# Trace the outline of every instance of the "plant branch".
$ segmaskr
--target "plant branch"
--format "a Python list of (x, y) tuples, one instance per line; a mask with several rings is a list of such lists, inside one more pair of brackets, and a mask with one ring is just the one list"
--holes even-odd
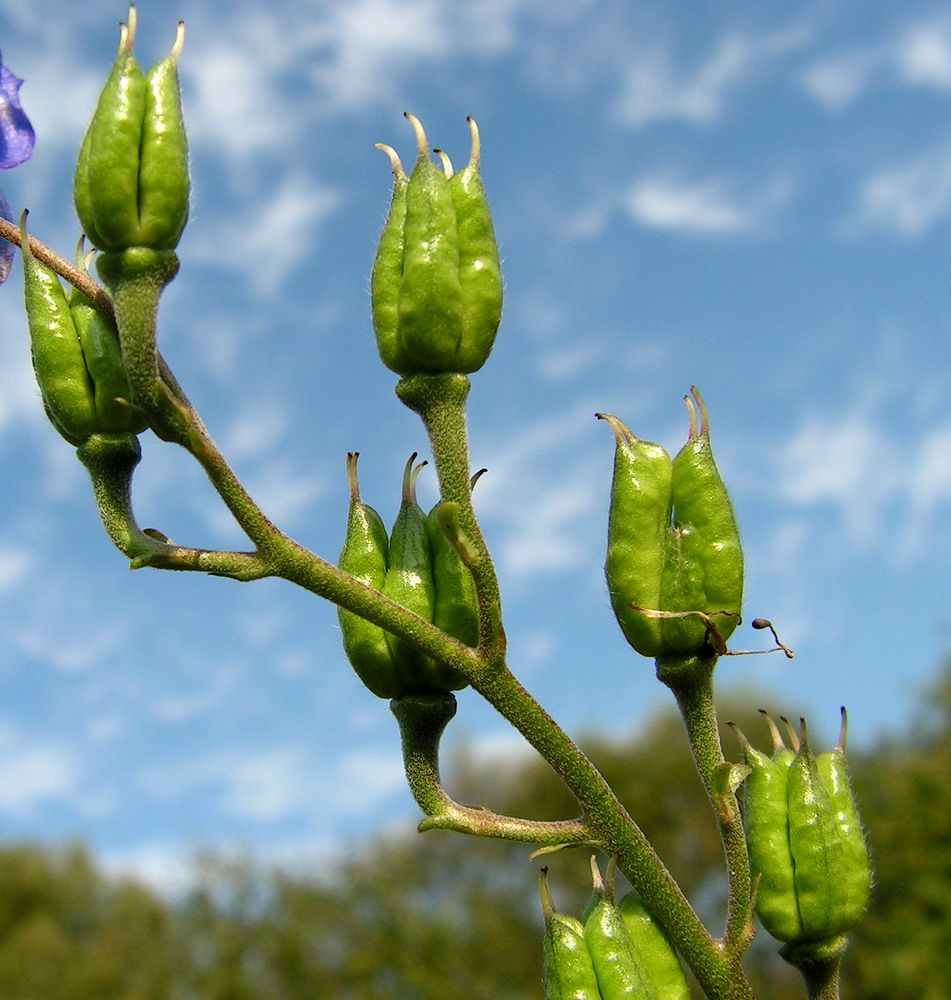
[(645, 905), (666, 929), (709, 997), (718, 1000), (751, 1000), (752, 994), (742, 971), (738, 955), (727, 951), (714, 941), (641, 830), (621, 804), (603, 776), (506, 667), (504, 660), (505, 643), (498, 583), (494, 567), (472, 506), (465, 406), (470, 381), (462, 375), (416, 376), (402, 379), (396, 390), (402, 401), (420, 415), (429, 435), (443, 500), (460, 504), (460, 524), (477, 553), (471, 567), (479, 596), (481, 621), (479, 655), (485, 667), (469, 679), (473, 687), (524, 736), (560, 777), (581, 805), (583, 821), (645, 901)]
[(397, 387), (397, 395), (410, 408), (419, 414), (429, 435), (440, 487), (441, 500), (458, 504), (460, 530), (475, 557), (466, 561), (474, 580), (480, 611), (479, 650), (488, 659), (504, 659), (506, 643), (502, 619), (500, 590), (494, 565), (473, 508), (471, 477), (466, 415), (466, 401), (470, 387), (469, 379), (463, 375), (416, 375), (401, 379)]
[(420, 823), (420, 831), (442, 829), (478, 836), (552, 846), (587, 844), (594, 846), (593, 833), (584, 821), (579, 819), (549, 822), (537, 821), (502, 815), (485, 808), (464, 806), (454, 801), (442, 787), (439, 768), (439, 744), (446, 726), (456, 712), (456, 699), (452, 694), (407, 696), (391, 701), (391, 708), (399, 724), (406, 777), (415, 799), (427, 818)]
[(674, 694), (686, 728), (688, 740), (697, 770), (716, 817), (726, 861), (729, 889), (724, 944), (729, 953), (741, 957), (755, 935), (752, 895), (752, 874), (742, 820), (729, 765), (723, 754), (713, 694), (713, 673), (718, 658), (685, 656), (657, 660), (657, 676)]
[(838, 936), (827, 941), (801, 945), (787, 944), (780, 949), (780, 953), (785, 960), (799, 970), (805, 983), (809, 1000), (839, 1000), (839, 980), (841, 961), (848, 943), (844, 936)]

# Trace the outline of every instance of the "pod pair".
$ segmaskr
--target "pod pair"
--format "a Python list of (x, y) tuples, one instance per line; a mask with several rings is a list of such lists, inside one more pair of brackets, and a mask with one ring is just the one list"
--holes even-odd
[(177, 66), (184, 39), (184, 25), (180, 21), (173, 50), (146, 74), (135, 60), (136, 10), (130, 6), (128, 23), (122, 25), (118, 53), (82, 143), (74, 178), (74, 201), (81, 225), (92, 243), (102, 251), (121, 251), (135, 246), (167, 252), (176, 248), (188, 218), (190, 189), (187, 142), (183, 121)]
[(616, 416), (597, 413), (612, 425), (616, 441), (605, 573), (615, 615), (629, 644), (642, 655), (655, 657), (719, 652), (739, 621), (743, 588), (743, 556), (732, 502), (718, 470), (711, 449), (708, 413), (699, 393), (694, 386), (685, 400), (690, 418), (688, 441), (673, 460), (661, 446), (636, 438)]
[(47, 415), (58, 432), (71, 444), (80, 445), (94, 433), (141, 432), (148, 426), (144, 416), (131, 402), (132, 394), (126, 374), (116, 331), (83, 294), (73, 288), (68, 296), (55, 272), (32, 255), (23, 214), (21, 226), (25, 303), (30, 335), (33, 366)]

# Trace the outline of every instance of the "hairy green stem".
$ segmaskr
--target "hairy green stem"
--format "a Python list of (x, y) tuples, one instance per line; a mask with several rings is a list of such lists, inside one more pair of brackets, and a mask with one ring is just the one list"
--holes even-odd
[(580, 803), (584, 821), (595, 834), (606, 853), (617, 858), (617, 865), (670, 935), (707, 994), (713, 1000), (751, 1000), (752, 994), (740, 966), (739, 955), (728, 951), (713, 940), (642, 831), (621, 804), (603, 776), (505, 666), (504, 647), (498, 583), (490, 555), (472, 509), (465, 406), (469, 388), (468, 379), (459, 375), (405, 377), (396, 388), (400, 398), (420, 415), (429, 435), (443, 498), (460, 504), (460, 522), (478, 552), (474, 573), (483, 617), (479, 651), (487, 668), (470, 678), (473, 687), (537, 749)]
[(420, 415), (429, 435), (443, 501), (459, 504), (459, 523), (462, 532), (473, 548), (476, 557), (471, 567), (480, 609), (479, 651), (489, 659), (503, 658), (505, 654), (506, 643), (502, 619), (500, 591), (496, 572), (472, 504), (471, 474), (466, 415), (466, 401), (470, 387), (469, 379), (463, 375), (416, 375), (401, 379), (397, 387), (397, 394), (404, 403)]
[(843, 935), (827, 941), (804, 945), (787, 944), (779, 951), (784, 959), (798, 969), (805, 983), (809, 1000), (839, 1000), (840, 993), (839, 984), (841, 961), (848, 943)]
[(156, 532), (146, 532), (139, 528), (132, 509), (131, 490), (133, 475), (141, 457), (141, 450), (137, 439), (133, 434), (94, 434), (77, 449), (77, 456), (89, 472), (96, 502), (104, 528), (113, 544), (129, 558), (133, 569), (145, 567), (198, 571), (248, 582), (271, 574), (269, 569), (256, 553), (199, 549), (176, 545)]
[[(712, 939), (646, 838), (595, 767), (504, 665), (505, 642), (497, 577), (472, 507), (465, 408), (469, 384), (465, 376), (417, 376), (400, 382), (399, 397), (422, 416), (431, 439), (443, 500), (459, 504), (461, 529), (477, 553), (473, 572), (481, 605), (480, 650), (472, 650), (289, 539), (266, 518), (229, 467), (157, 352), (151, 363), (145, 355), (135, 359), (139, 374), (137, 389), (160, 435), (183, 446), (199, 461), (236, 520), (257, 548), (257, 553), (217, 554), (246, 557), (262, 575), (278, 575), (379, 625), (457, 669), (543, 755), (579, 801), (585, 818), (563, 827), (564, 833), (590, 832), (643, 897), (646, 904), (665, 927), (711, 1000), (753, 1000), (737, 958)], [(434, 826), (454, 805), (437, 790), (436, 746), (430, 741), (429, 750), (409, 747), (408, 773), (426, 811), (435, 810)], [(155, 540), (134, 528), (127, 493), (98, 484), (97, 497), (125, 511), (127, 528), (109, 532), (120, 547), (149, 546), (143, 539)], [(510, 833), (528, 832), (522, 821), (500, 816), (494, 824), (478, 824), (477, 811), (455, 814), (456, 828), (496, 836), (508, 820)], [(154, 310), (138, 306), (141, 343), (154, 343)], [(212, 552), (203, 558), (182, 559), (174, 568), (215, 570)], [(175, 561), (167, 549), (142, 553), (150, 565), (173, 567)]]
[(753, 995), (742, 971), (739, 956), (730, 953), (711, 937), (644, 834), (627, 812), (599, 771), (507, 669), (496, 669), (473, 681), (473, 685), (526, 739), (544, 758), (563, 781), (581, 805), (585, 822), (595, 834), (605, 853), (616, 858), (618, 867), (635, 888), (652, 914), (665, 928), (710, 1000), (752, 1000)]
[(592, 830), (581, 820), (538, 821), (502, 815), (485, 808), (464, 806), (457, 803), (447, 794), (441, 783), (439, 769), (439, 747), (441, 736), (456, 710), (456, 699), (452, 694), (407, 696), (391, 701), (391, 707), (400, 727), (404, 765), (408, 783), (415, 799), (426, 816), (418, 828), (422, 831), (440, 829), (480, 836), (550, 846), (592, 843)]
[(752, 874), (739, 804), (733, 787), (719, 778), (727, 764), (723, 753), (713, 693), (713, 677), (717, 657), (702, 658), (688, 655), (657, 660), (657, 677), (673, 692), (683, 719), (695, 765), (716, 817), (725, 856), (729, 888), (724, 945), (730, 953), (740, 957), (752, 941), (755, 930), (752, 899)]

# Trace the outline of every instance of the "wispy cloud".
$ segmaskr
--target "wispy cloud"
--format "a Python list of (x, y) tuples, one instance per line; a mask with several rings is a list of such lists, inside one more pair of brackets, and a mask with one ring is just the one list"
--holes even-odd
[(909, 84), (944, 90), (951, 89), (951, 17), (944, 13), (913, 23), (900, 33), (895, 46), (894, 59), (900, 77)]
[(803, 28), (792, 29), (758, 37), (738, 31), (729, 32), (720, 37), (710, 52), (694, 66), (684, 67), (676, 64), (668, 48), (664, 46), (640, 53), (628, 63), (614, 108), (614, 116), (622, 123), (638, 127), (661, 121), (680, 120), (703, 125), (713, 123), (722, 117), (732, 96), (738, 89), (752, 85), (773, 60), (801, 46), (808, 36)]
[(76, 756), (66, 748), (52, 745), (33, 744), (23, 735), (4, 725), (0, 730), (0, 751), (4, 764), (0, 774), (0, 811), (22, 816), (44, 801), (72, 798), (78, 785), (80, 774)]
[(802, 88), (808, 95), (831, 111), (842, 112), (855, 103), (864, 93), (883, 64), (883, 51), (877, 48), (870, 48), (847, 51), (822, 58), (806, 67), (800, 78)]
[[(570, 571), (586, 564), (589, 551), (587, 532), (591, 512), (604, 503), (602, 484), (592, 473), (591, 460), (578, 454), (579, 443), (590, 431), (596, 406), (587, 403), (571, 407), (562, 414), (542, 419), (504, 440), (479, 449), (491, 471), (480, 482), (475, 501), (481, 517), (495, 524), (502, 537), (493, 547), (503, 571), (517, 578), (552, 571)], [(567, 463), (566, 455), (576, 456)]]
[(817, 58), (804, 69), (800, 77), (801, 86), (807, 94), (833, 112), (842, 112), (861, 99), (873, 88), (891, 86), (922, 88), (943, 91), (951, 90), (951, 16), (940, 14), (916, 19), (902, 27), (892, 28), (887, 37), (873, 43), (850, 47), (846, 46)]
[(311, 260), (319, 239), (321, 224), (338, 204), (338, 195), (334, 190), (302, 171), (295, 171), (274, 182), (269, 197), (247, 204), (247, 212), (235, 212), (235, 204), (229, 206), (230, 216), (206, 220), (206, 224), (188, 245), (190, 259), (238, 273), (254, 293), (269, 296), (276, 292), (303, 261)]
[(17, 585), (25, 576), (35, 563), (35, 555), (23, 549), (0, 544), (0, 593)]
[(879, 229), (910, 238), (921, 236), (945, 219), (951, 212), (951, 144), (942, 144), (898, 165), (879, 170), (866, 177), (859, 189), (856, 207), (843, 226), (843, 231), (847, 234), (858, 230)]
[(775, 181), (759, 193), (742, 195), (723, 178), (688, 180), (669, 174), (658, 173), (638, 179), (628, 189), (622, 202), (630, 218), (638, 225), (696, 236), (727, 236), (762, 232), (769, 224), (774, 213), (789, 197), (791, 185), (783, 181)]

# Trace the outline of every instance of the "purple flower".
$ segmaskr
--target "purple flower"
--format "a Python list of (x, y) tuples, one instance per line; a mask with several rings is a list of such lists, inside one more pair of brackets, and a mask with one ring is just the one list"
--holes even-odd
[[(0, 168), (5, 169), (15, 167), (29, 158), (33, 152), (35, 141), (35, 133), (32, 125), (20, 105), (19, 89), (23, 81), (14, 75), (3, 63), (0, 54)], [(14, 254), (13, 245), (0, 238), (0, 285), (6, 280), (10, 272)], [(10, 209), (1, 189), (0, 191), (0, 216), (12, 222)]]
[(7, 169), (18, 165), (26, 160), (32, 155), (35, 142), (35, 132), (20, 104), (19, 89), (23, 81), (14, 75), (2, 62), (2, 55), (0, 55), (0, 168)]

